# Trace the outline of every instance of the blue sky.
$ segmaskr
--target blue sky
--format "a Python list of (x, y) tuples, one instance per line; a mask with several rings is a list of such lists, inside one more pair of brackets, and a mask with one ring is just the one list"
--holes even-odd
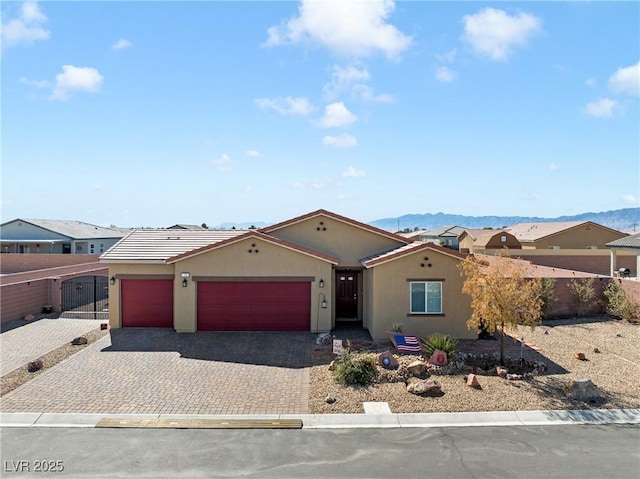
[(414, 213), (556, 216), (639, 206), (640, 3), (636, 2), (524, 2), (316, 1), (294, 2), (2, 2), (2, 221), (21, 218), (75, 219), (102, 225), (135, 226), (168, 226), (176, 223), (275, 222), (322, 208), (363, 221)]

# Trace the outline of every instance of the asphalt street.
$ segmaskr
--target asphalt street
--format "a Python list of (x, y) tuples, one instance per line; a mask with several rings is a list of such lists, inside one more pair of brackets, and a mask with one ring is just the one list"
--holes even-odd
[(558, 478), (637, 479), (640, 475), (640, 426), (636, 425), (537, 426), (363, 429), (240, 430), (163, 429), (27, 428), (1, 428), (2, 477), (153, 478), (241, 477), (272, 478)]

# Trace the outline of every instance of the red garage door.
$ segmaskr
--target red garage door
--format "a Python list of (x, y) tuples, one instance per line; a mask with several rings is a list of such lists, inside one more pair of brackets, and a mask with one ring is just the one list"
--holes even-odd
[(309, 331), (311, 303), (310, 282), (197, 282), (197, 311), (198, 330), (203, 331)]
[(166, 328), (173, 327), (173, 280), (169, 279), (121, 279), (121, 309), (122, 327), (159, 327)]

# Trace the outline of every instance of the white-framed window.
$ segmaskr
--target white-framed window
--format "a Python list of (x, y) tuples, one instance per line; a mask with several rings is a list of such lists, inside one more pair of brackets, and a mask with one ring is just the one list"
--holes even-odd
[(95, 254), (95, 244), (91, 243), (90, 243), (89, 247), (90, 251), (90, 254)]
[(442, 314), (442, 281), (412, 281), (410, 284), (410, 314)]
[(105, 248), (105, 244), (104, 243), (100, 243), (99, 246), (99, 251), (100, 253), (104, 253)]
[(506, 235), (501, 235), (500, 240), (502, 243), (506, 243), (507, 241), (507, 239)]

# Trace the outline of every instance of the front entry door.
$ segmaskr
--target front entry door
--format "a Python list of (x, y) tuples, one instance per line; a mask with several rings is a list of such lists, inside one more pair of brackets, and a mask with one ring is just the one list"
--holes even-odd
[(358, 277), (357, 272), (353, 271), (336, 272), (336, 320), (358, 320)]

